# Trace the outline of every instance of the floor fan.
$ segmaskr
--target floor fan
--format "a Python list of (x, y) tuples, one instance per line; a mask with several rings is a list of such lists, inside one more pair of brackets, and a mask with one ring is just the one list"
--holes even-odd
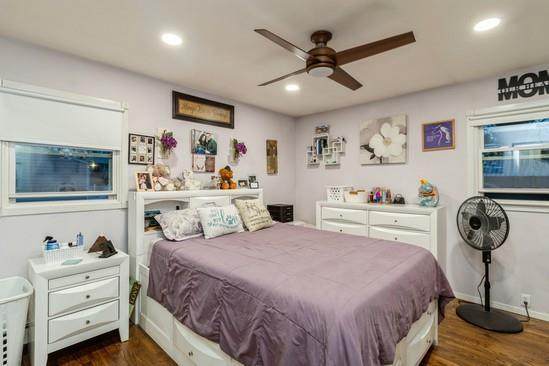
[(457, 224), (460, 235), (466, 243), (475, 249), (482, 251), (482, 257), (485, 267), (484, 284), (485, 296), (483, 305), (473, 304), (460, 304), (456, 311), (458, 316), (467, 322), (488, 330), (506, 333), (517, 333), (523, 330), (521, 322), (517, 319), (503, 312), (490, 308), (490, 288), (489, 265), (491, 261), (491, 252), (501, 246), (507, 238), (509, 231), (509, 220), (504, 210), (498, 203), (487, 197), (481, 196), (468, 198), (460, 207), (457, 216)]

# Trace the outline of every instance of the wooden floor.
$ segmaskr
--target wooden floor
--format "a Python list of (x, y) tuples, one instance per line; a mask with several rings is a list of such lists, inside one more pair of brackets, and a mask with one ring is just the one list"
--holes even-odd
[[(455, 309), (458, 304), (457, 299), (447, 306), (447, 317), (441, 324), (439, 328), (439, 345), (426, 356), (421, 365), (437, 366), (441, 365), (456, 366), (496, 366), (500, 365), (541, 366), (549, 365), (549, 322), (533, 320), (525, 324), (525, 332), (518, 334), (501, 334), (485, 331), (464, 322), (455, 315)], [(156, 366), (175, 365), (163, 351), (138, 327), (132, 326), (130, 330), (130, 341), (120, 344), (117, 331), (110, 333), (62, 350), (50, 355), (48, 365), (86, 366), (113, 365), (152, 365)], [(23, 365), (30, 365), (28, 357), (24, 357)]]

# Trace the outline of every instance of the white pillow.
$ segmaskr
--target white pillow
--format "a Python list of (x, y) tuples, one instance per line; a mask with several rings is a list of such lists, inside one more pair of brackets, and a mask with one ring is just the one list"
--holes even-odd
[(196, 209), (189, 209), (177, 210), (168, 212), (155, 216), (156, 221), (159, 223), (163, 231), (165, 237), (170, 240), (180, 241), (196, 237), (201, 235), (202, 229), (199, 216)]
[(269, 212), (260, 199), (252, 199), (250, 200), (235, 200), (235, 204), (238, 209), (243, 222), (247, 229), (251, 232), (256, 231), (260, 229), (272, 226), (273, 222)]
[(231, 233), (244, 231), (240, 217), (237, 209), (233, 204), (228, 206), (218, 207), (211, 207), (199, 208), (197, 209), (203, 229), (205, 238), (208, 239)]

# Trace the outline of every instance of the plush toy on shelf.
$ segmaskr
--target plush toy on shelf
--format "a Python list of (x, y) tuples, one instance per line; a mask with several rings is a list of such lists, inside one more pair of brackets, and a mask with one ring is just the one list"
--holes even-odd
[(182, 174), (184, 183), (183, 186), (185, 190), (200, 190), (201, 188), (201, 182), (198, 180), (194, 179), (194, 174), (191, 170), (185, 169)]
[(233, 172), (230, 166), (226, 166), (218, 171), (221, 179), (221, 189), (236, 189), (237, 187), (237, 183), (232, 179), (233, 177)]
[(433, 207), (437, 207), (439, 200), (439, 193), (437, 188), (433, 185), (426, 179), (420, 179), (420, 186), (418, 190), (419, 204), (420, 206)]
[(170, 191), (181, 190), (183, 185), (181, 180), (177, 178), (170, 178), (170, 168), (163, 164), (155, 164), (147, 166), (147, 171), (151, 173), (153, 178), (153, 187), (155, 191)]

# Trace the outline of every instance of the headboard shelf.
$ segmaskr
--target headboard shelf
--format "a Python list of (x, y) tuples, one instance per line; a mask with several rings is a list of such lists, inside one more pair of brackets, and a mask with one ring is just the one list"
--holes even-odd
[(128, 249), (130, 257), (130, 274), (134, 279), (138, 279), (138, 268), (139, 264), (147, 264), (147, 257), (151, 246), (157, 239), (162, 238), (162, 230), (156, 230), (145, 231), (145, 211), (152, 210), (159, 210), (162, 212), (179, 209), (194, 208), (209, 205), (228, 205), (236, 199), (259, 199), (263, 200), (263, 189), (236, 189), (234, 190), (206, 190), (184, 191), (142, 192), (130, 191), (128, 198)]

